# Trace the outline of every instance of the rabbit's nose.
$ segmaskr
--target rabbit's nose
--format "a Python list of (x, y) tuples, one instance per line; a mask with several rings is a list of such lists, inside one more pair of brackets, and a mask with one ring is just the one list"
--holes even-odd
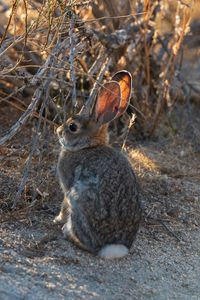
[(62, 133), (63, 129), (63, 125), (62, 125), (58, 127), (56, 131), (56, 132), (59, 137)]

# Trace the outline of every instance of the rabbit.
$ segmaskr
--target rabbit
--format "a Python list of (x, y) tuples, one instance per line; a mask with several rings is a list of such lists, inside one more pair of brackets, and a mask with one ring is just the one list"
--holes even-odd
[(62, 125), (57, 130), (59, 141), (62, 147), (60, 153), (57, 167), (60, 184), (64, 193), (64, 198), (59, 215), (54, 220), (55, 223), (59, 222), (64, 224), (62, 230), (65, 238), (71, 241), (81, 248), (93, 254), (105, 259), (120, 258), (128, 254), (140, 225), (141, 217), (141, 207), (139, 199), (139, 189), (133, 169), (127, 157), (118, 150), (113, 148), (109, 145), (108, 126), (112, 120), (122, 115), (126, 110), (130, 100), (132, 81), (131, 74), (126, 71), (120, 71), (114, 75), (111, 81), (101, 86), (98, 92), (96, 100), (92, 108), (86, 106), (77, 114), (72, 116)]

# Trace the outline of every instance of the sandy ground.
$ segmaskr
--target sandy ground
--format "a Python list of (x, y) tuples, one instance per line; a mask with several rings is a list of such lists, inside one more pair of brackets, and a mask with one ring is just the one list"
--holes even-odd
[(9, 214), (2, 220), (0, 228), (0, 300), (31, 299), (150, 299), (160, 300), (171, 299), (200, 299), (200, 244), (199, 217), (200, 213), (199, 154), (194, 152), (192, 148), (188, 146), (167, 144), (159, 145), (155, 143), (143, 145), (138, 145), (136, 149), (129, 152), (138, 176), (143, 191), (141, 196), (144, 213), (144, 220), (139, 233), (129, 255), (121, 260), (106, 261), (82, 251), (62, 238), (60, 227), (52, 224), (53, 218), (59, 208), (59, 203), (51, 202), (30, 211), (9, 218)]

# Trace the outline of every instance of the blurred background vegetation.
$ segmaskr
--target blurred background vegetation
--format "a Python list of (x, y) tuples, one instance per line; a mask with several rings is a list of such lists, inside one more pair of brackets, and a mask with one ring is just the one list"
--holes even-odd
[[(23, 171), (20, 163), (14, 162), (16, 171), (21, 181), (18, 197), (24, 190), (30, 171), (31, 162), (36, 158), (36, 170), (41, 169), (42, 156), (51, 159), (48, 147), (55, 145), (52, 136), (53, 131), (73, 111), (78, 111), (85, 101), (94, 99), (99, 85), (103, 82), (110, 79), (115, 72), (122, 69), (130, 71), (133, 77), (133, 92), (127, 114), (111, 124), (111, 140), (125, 139), (128, 130), (130, 138), (142, 140), (156, 137), (161, 134), (168, 135), (177, 133), (185, 123), (190, 129), (188, 134), (194, 139), (197, 152), (199, 145), (199, 130), (198, 126), (199, 116), (200, 45), (200, 4), (196, 1), (170, 1), (103, 0), (83, 1), (73, 0), (69, 1), (43, 0), (15, 0), (11, 1), (0, 0), (0, 108), (1, 112), (0, 135), (1, 154), (3, 158), (9, 157), (10, 149), (17, 149), (23, 162)], [(134, 127), (130, 125), (135, 117)], [(193, 110), (197, 119), (193, 120)], [(44, 155), (38, 157), (38, 152)]]

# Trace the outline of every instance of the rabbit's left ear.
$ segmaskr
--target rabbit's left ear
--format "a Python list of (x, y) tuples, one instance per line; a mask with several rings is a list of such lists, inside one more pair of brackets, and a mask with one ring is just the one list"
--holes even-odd
[(129, 104), (130, 100), (131, 93), (132, 87), (132, 78), (131, 74), (127, 71), (123, 70), (123, 71), (118, 72), (113, 76), (112, 80), (118, 82), (121, 92), (121, 100), (119, 110), (116, 117), (118, 117), (123, 114), (126, 110)]
[(119, 111), (119, 108), (121, 100), (121, 92), (120, 85), (116, 82), (114, 80), (103, 85), (99, 90), (96, 103), (95, 106), (95, 118), (98, 125), (101, 125), (109, 122), (113, 120), (117, 115)]

